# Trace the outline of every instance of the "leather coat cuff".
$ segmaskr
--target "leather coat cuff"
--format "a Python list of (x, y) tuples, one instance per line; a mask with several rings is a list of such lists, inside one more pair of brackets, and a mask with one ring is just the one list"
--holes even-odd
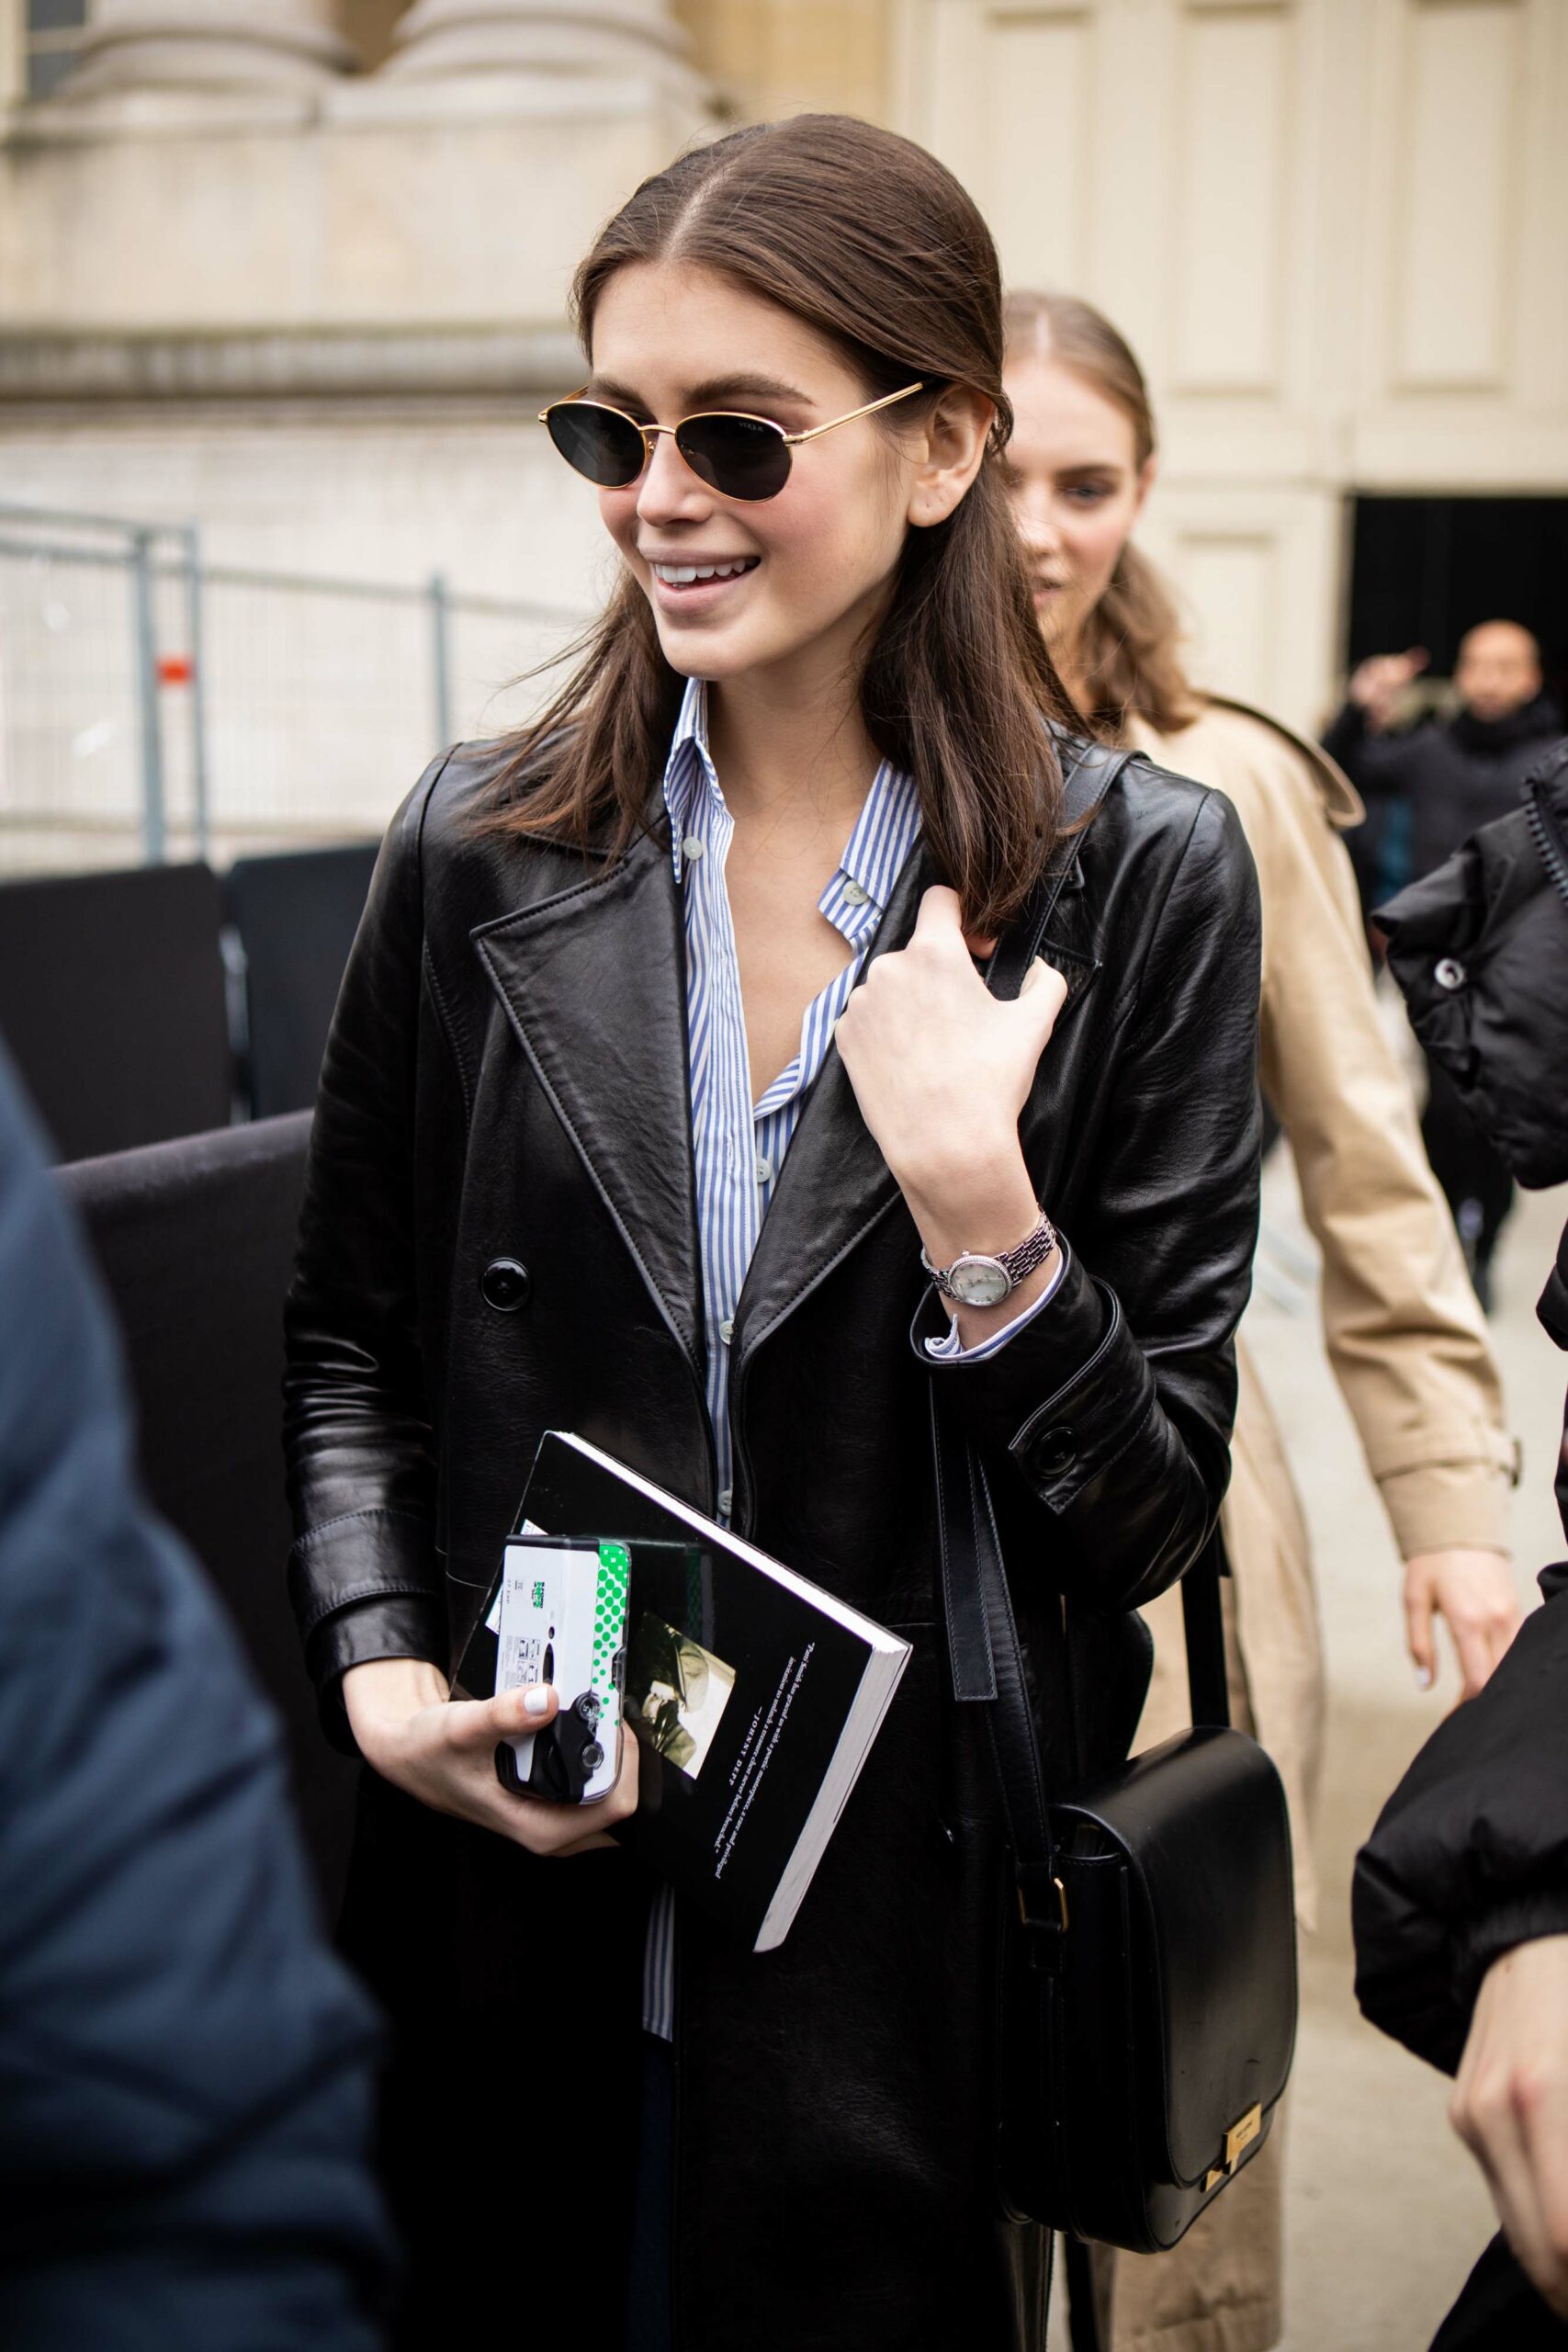
[(316, 1688), (321, 1725), (331, 1744), (344, 1754), (358, 1754), (342, 1697), (342, 1679), (350, 1667), (385, 1657), (414, 1657), (428, 1660), (446, 1671), (447, 1661), (444, 1607), (424, 1595), (391, 1594), (349, 1605), (321, 1623), (306, 1643), (306, 1664)]
[(378, 1506), (328, 1520), (299, 1537), (289, 1556), (288, 1583), (325, 1731), (333, 1745), (351, 1754), (355, 1750), (342, 1705), (340, 1679), (348, 1667), (383, 1657), (416, 1657), (447, 1668), (446, 1609), (430, 1526), (423, 1517)]
[(1544, 1885), (1508, 1897), (1461, 1928), (1455, 1942), (1455, 1993), (1466, 2012), (1472, 2008), (1484, 1975), (1495, 1962), (1522, 1943), (1568, 1933), (1568, 1886)]
[(1063, 1510), (1135, 1435), (1156, 1401), (1152, 1370), (1126, 1328), (1113, 1293), (1089, 1277), (1061, 1236), (1065, 1267), (1047, 1312), (1021, 1326), (1004, 1349), (987, 1359), (932, 1358), (924, 1344), (947, 1327), (946, 1312), (933, 1285), (922, 1297), (910, 1334), (915, 1351), (931, 1375), (942, 1383), (945, 1402), (978, 1444), (1010, 1453), (1031, 1489), (1053, 1510)]

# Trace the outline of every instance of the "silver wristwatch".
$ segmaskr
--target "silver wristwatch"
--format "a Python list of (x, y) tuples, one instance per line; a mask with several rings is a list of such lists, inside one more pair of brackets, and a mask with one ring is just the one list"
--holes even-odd
[(1001, 1304), (1026, 1277), (1044, 1263), (1057, 1245), (1058, 1234), (1044, 1211), (1026, 1238), (1012, 1250), (993, 1255), (964, 1251), (947, 1268), (935, 1268), (923, 1247), (920, 1252), (922, 1264), (943, 1296), (965, 1306), (988, 1308)]

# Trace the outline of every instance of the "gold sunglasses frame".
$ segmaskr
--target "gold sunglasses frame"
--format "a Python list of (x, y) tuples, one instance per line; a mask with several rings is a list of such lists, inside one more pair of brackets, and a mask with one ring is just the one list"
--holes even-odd
[[(676, 424), (641, 424), (607, 401), (583, 400), (585, 388), (539, 413), (536, 420), (547, 426), (554, 410), (577, 405), (595, 408), (620, 418), (641, 436), (645, 453), (642, 468), (626, 482), (595, 487), (628, 489), (640, 481), (652, 460), (654, 437), (662, 434), (674, 438), (686, 424), (711, 419), (735, 419), (768, 427), (791, 450), (847, 423), (875, 413), (925, 389), (922, 379), (817, 426), (791, 434), (774, 420), (746, 412), (702, 411), (682, 418)], [(736, 497), (737, 503), (762, 503), (781, 493), (787, 481), (760, 499), (716, 491), (680, 451), (676, 448), (687, 469), (716, 495)]]

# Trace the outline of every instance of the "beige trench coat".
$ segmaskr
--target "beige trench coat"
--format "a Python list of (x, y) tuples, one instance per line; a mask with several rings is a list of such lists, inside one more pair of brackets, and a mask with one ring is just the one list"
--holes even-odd
[[(1404, 1556), (1458, 1544), (1506, 1551), (1513, 1450), (1504, 1430), (1499, 1378), (1446, 1206), (1424, 1158), (1412, 1092), (1378, 1019), (1351, 866), (1336, 831), (1359, 822), (1361, 806), (1345, 777), (1322, 752), (1248, 707), (1213, 698), (1191, 727), (1164, 738), (1139, 723), (1130, 739), (1161, 765), (1223, 790), (1239, 812), (1258, 867), (1263, 921), (1260, 1078), (1295, 1157), (1305, 1216), (1322, 1251), (1322, 1315), (1326, 1349)], [(1314, 1925), (1318, 1896), (1311, 1840), (1325, 1702), (1317, 1608), (1304, 1524), (1280, 1436), (1243, 1340), (1232, 1481), (1222, 1521), (1234, 1581), (1226, 1595), (1236, 1723), (1254, 1729), (1280, 1769), (1292, 1809), (1302, 1924)], [(1114, 2352), (1266, 2352), (1280, 2337), (1283, 2132), (1278, 2129), (1261, 2155), (1171, 2255), (1116, 2262)], [(1156, 1636), (1156, 1671), (1138, 1743), (1160, 1741), (1188, 1722), (1179, 1595), (1169, 1594), (1146, 1613)]]

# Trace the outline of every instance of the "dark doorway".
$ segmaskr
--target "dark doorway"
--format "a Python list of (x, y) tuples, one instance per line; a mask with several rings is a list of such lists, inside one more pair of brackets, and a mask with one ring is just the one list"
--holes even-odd
[(1517, 619), (1539, 638), (1549, 679), (1560, 691), (1568, 685), (1568, 496), (1371, 496), (1353, 497), (1348, 667), (1373, 653), (1426, 646), (1434, 677), (1451, 676), (1459, 640), (1476, 622), (1495, 618)]

